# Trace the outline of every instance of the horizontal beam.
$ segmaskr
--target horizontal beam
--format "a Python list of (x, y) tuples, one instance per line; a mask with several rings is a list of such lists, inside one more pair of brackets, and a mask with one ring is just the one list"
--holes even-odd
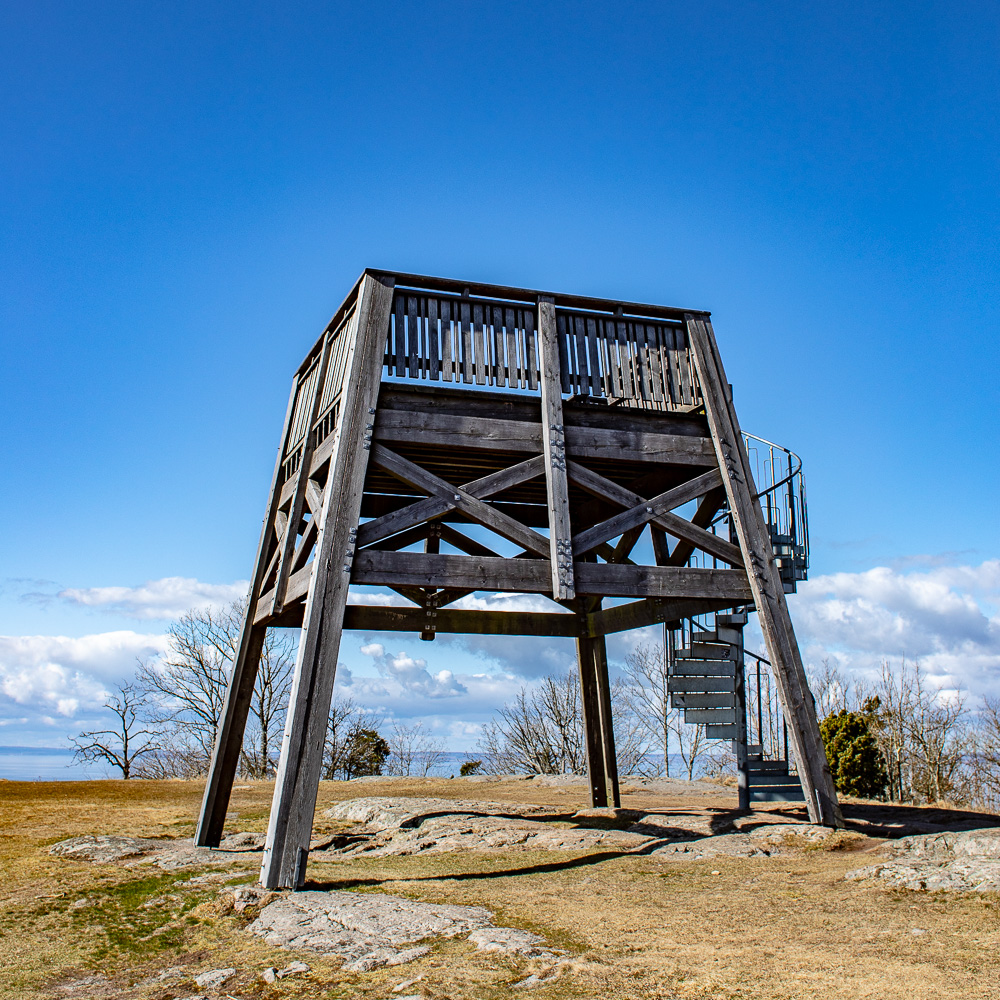
[(652, 598), (599, 610), (587, 616), (586, 623), (587, 634), (592, 637), (636, 629), (667, 622), (675, 622), (682, 618), (696, 616), (731, 607), (734, 603), (723, 600), (693, 599), (674, 601)]
[(701, 311), (621, 300), (613, 300), (462, 280), (397, 272), (384, 272), (368, 269), (365, 273), (393, 275), (396, 289), (440, 292), (516, 302), (533, 305), (542, 297), (549, 299), (559, 308), (573, 308), (604, 312), (617, 315), (616, 310), (621, 309), (626, 317), (683, 320), (686, 314)]
[[(549, 594), (551, 586), (549, 561), (540, 559), (513, 559), (404, 552), (358, 551), (353, 565), (352, 582), (359, 585), (392, 586), (398, 585)], [(590, 563), (576, 563), (574, 569), (578, 583), (577, 594), (601, 596), (698, 598), (724, 600), (733, 605), (751, 602), (752, 598), (746, 575), (742, 570), (660, 567)]]
[(453, 609), (430, 612), (419, 609), (361, 605), (348, 605), (345, 611), (344, 628), (362, 631), (390, 631), (421, 632), (431, 625), (436, 633), (558, 636), (579, 637), (581, 627), (579, 618), (572, 614), (521, 612), (501, 612)]
[[(375, 419), (375, 439), (386, 444), (410, 444), (433, 445), (446, 448), (539, 453), (543, 449), (541, 422), (497, 419), (420, 411), (380, 410)], [(677, 435), (566, 424), (564, 429), (566, 450), (571, 457), (711, 467), (718, 465), (711, 440), (708, 436)]]

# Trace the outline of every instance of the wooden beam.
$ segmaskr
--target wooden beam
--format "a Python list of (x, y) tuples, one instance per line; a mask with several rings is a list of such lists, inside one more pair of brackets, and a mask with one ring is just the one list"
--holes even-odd
[[(689, 541), (697, 547), (734, 566), (742, 566), (743, 555), (739, 547), (711, 533), (672, 513), (650, 514), (650, 523), (676, 537)], [(642, 497), (575, 462), (570, 460), (568, 467), (570, 478), (587, 491), (624, 507), (631, 508), (647, 503)]]
[(372, 461), (409, 485), (426, 491), (450, 504), (470, 518), (505, 538), (539, 554), (547, 554), (549, 549), (548, 539), (458, 487), (449, 483), (382, 445), (374, 444), (372, 448)]
[(566, 601), (574, 599), (573, 549), (567, 484), (565, 432), (563, 422), (558, 334), (556, 327), (555, 308), (551, 301), (540, 301), (538, 305), (538, 332), (541, 368), (541, 400), (542, 428), (549, 521), (549, 539), (552, 594), (555, 600)]
[(586, 617), (586, 635), (604, 635), (646, 627), (650, 625), (676, 621), (681, 618), (694, 616), (734, 606), (734, 602), (722, 600), (699, 599), (673, 600), (661, 598), (651, 598), (605, 608), (594, 612)]
[(339, 417), (325, 494), (322, 518), (304, 616), (304, 623), (294, 672), (282, 751), (277, 772), (260, 880), (266, 888), (298, 887), (304, 879), (323, 754), (353, 560), (356, 534), (392, 301), (392, 283), (366, 275), (362, 282), (354, 321), (355, 335), (348, 344)]
[[(364, 550), (355, 556), (352, 582), (359, 585), (436, 587), (550, 594), (551, 578), (548, 560), (528, 558), (518, 559)], [(743, 570), (639, 566), (593, 563), (577, 563), (575, 569), (577, 594), (634, 597), (663, 597), (723, 599), (734, 604), (751, 602), (753, 596)]]
[(843, 821), (809, 689), (762, 510), (756, 496), (756, 487), (711, 324), (704, 315), (686, 315), (685, 321), (718, 461), (758, 614), (790, 735), (811, 822), (841, 828)]
[[(579, 621), (576, 615), (568, 614), (524, 612), (500, 612), (438, 608), (434, 614), (433, 621), (436, 633), (557, 636), (574, 637), (579, 635)], [(419, 632), (424, 630), (429, 619), (424, 609), (360, 605), (348, 605), (345, 611), (345, 628), (367, 632), (386, 631)]]
[(637, 503), (618, 514), (574, 536), (572, 544), (574, 555), (590, 551), (601, 543), (620, 536), (638, 527), (643, 527), (651, 521), (721, 485), (721, 477), (718, 470), (712, 470), (648, 500), (640, 497)]
[[(420, 411), (385, 410), (377, 416), (375, 439), (384, 444), (413, 444), (434, 445), (444, 448), (484, 450), (499, 452), (541, 452), (543, 448), (543, 430), (540, 422), (497, 419)], [(710, 439), (705, 437), (573, 425), (568, 422), (565, 426), (565, 444), (568, 452), (578, 458), (711, 467), (715, 462)], [(314, 465), (322, 460), (322, 447), (314, 455)]]
[(592, 807), (599, 808), (608, 806), (608, 793), (601, 723), (601, 711), (594, 648), (595, 639), (580, 636), (577, 640), (577, 650), (587, 766)]

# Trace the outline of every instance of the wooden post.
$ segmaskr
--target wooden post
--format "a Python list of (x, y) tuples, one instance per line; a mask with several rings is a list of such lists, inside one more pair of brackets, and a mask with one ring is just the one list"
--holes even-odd
[[(246, 723), (256, 681), (261, 653), (266, 636), (266, 625), (254, 625), (260, 592), (275, 543), (273, 535), (281, 485), (281, 468), (299, 385), (298, 377), (292, 383), (281, 440), (272, 479), (269, 500), (263, 524), (237, 652), (220, 720), (195, 840), (197, 846), (218, 846), (224, 828), (225, 818), (242, 747)], [(285, 531), (293, 530), (289, 523)]]
[(612, 705), (606, 646), (606, 641), (603, 635), (590, 639), (596, 678), (600, 716), (600, 724), (602, 751), (602, 767), (605, 783), (605, 801), (610, 795), (611, 803), (617, 809), (621, 805), (619, 781), (613, 724)]
[(339, 420), (324, 497), (314, 565), (310, 583), (272, 805), (260, 881), (266, 888), (297, 887), (303, 882), (320, 775), (357, 531), (392, 302), (393, 280), (366, 273), (360, 286), (354, 338), (348, 348)]
[(606, 807), (608, 803), (608, 794), (601, 720), (601, 701), (597, 676), (597, 660), (594, 649), (598, 639), (579, 637), (577, 641), (587, 765), (592, 807)]
[(540, 299), (538, 303), (538, 323), (541, 370), (541, 406), (548, 506), (550, 554), (553, 599), (560, 601), (572, 600), (575, 596), (575, 587), (573, 567), (572, 534), (569, 510), (565, 439), (562, 409), (562, 389), (555, 307), (551, 300)]
[(799, 773), (811, 822), (837, 828), (844, 826), (798, 647), (763, 514), (759, 504), (747, 454), (710, 322), (704, 314), (685, 314), (685, 322), (714, 445), (732, 515), (782, 705), (790, 729)]

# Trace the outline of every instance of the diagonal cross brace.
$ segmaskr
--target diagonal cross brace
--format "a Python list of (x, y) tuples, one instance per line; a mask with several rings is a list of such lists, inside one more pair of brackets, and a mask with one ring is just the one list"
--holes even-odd
[[(646, 510), (655, 502), (670, 503), (671, 490), (651, 501), (570, 460), (568, 467), (570, 478), (587, 491), (628, 509), (623, 513), (574, 537), (574, 552), (580, 544), (593, 548), (606, 538), (598, 538), (596, 543), (583, 536), (613, 522), (624, 523), (624, 515), (634, 517), (640, 514), (643, 519), (674, 536), (688, 542), (736, 567), (743, 567), (743, 556), (739, 547), (667, 510), (657, 513), (655, 507), (652, 512)], [(681, 490), (688, 486), (700, 490), (680, 501), (682, 503), (720, 486), (721, 480), (719, 470), (713, 470), (676, 489)], [(621, 533), (622, 527), (615, 527), (615, 533)], [(625, 524), (626, 529), (635, 522), (630, 521)]]
[[(541, 555), (549, 556), (549, 541), (546, 537), (487, 504), (461, 487), (456, 487), (382, 445), (374, 444), (371, 450), (371, 461), (409, 485), (432, 494), (429, 500), (435, 499), (448, 505), (440, 513), (450, 509), (457, 509), (470, 518), (505, 538)], [(538, 471), (524, 478), (533, 478), (543, 470), (541, 457), (516, 467), (530, 466), (532, 462), (538, 461)], [(359, 530), (358, 543), (363, 545), (363, 539), (369, 540), (366, 532)], [(510, 469), (495, 475), (500, 478)]]
[(577, 534), (573, 539), (574, 553), (578, 555), (591, 550), (601, 543), (645, 526), (649, 522), (673, 509), (701, 496), (722, 484), (719, 470), (713, 470), (667, 491), (649, 500), (638, 497), (634, 504), (624, 511)]

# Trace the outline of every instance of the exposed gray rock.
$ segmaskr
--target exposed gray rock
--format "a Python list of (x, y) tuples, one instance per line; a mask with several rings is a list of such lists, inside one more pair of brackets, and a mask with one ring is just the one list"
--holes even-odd
[(53, 845), (48, 849), (51, 854), (78, 860), (84, 860), (99, 863), (110, 863), (144, 855), (163, 846), (163, 841), (158, 840), (107, 835), (94, 836), (88, 835), (71, 838)]
[(315, 951), (323, 954), (344, 957), (347, 971), (362, 971), (409, 962), (429, 951), (429, 946), (418, 943), (433, 938), (450, 938), (466, 935), (481, 950), (528, 956), (553, 956), (554, 952), (539, 946), (545, 943), (540, 936), (527, 931), (493, 927), (489, 910), (479, 907), (427, 903), (379, 893), (329, 892), (306, 891), (282, 896), (266, 905), (248, 930), (274, 946)]
[(266, 838), (265, 833), (245, 832), (237, 832), (222, 839), (219, 849), (226, 851), (263, 851)]
[(325, 811), (327, 818), (354, 820), (367, 835), (348, 838), (336, 854), (378, 856), (518, 848), (526, 850), (581, 850), (597, 848), (634, 851), (651, 839), (639, 833), (603, 828), (558, 826), (531, 817), (549, 813), (551, 809), (542, 806), (491, 802), (481, 803), (439, 799), (397, 798), (366, 798), (343, 802)]
[(550, 811), (550, 807), (530, 804), (452, 799), (427, 797), (366, 797), (344, 801), (325, 810), (323, 814), (326, 818), (347, 820), (363, 825), (370, 831), (376, 832), (388, 829), (417, 826), (429, 818), (445, 816), (522, 816), (534, 814), (544, 814)]
[(517, 954), (527, 957), (554, 957), (555, 952), (539, 946), (545, 943), (541, 936), (528, 931), (509, 928), (488, 927), (471, 932), (468, 940), (476, 945), (478, 951)]
[[(69, 839), (51, 846), (49, 850), (51, 854), (75, 860), (82, 860), (98, 863), (122, 862), (125, 868), (151, 864), (168, 871), (190, 867), (223, 866), (239, 860), (247, 861), (250, 848), (244, 843), (232, 850), (195, 847), (192, 839), (140, 838), (103, 835), (88, 835)], [(257, 838), (257, 834), (233, 836)]]
[(878, 880), (893, 886), (917, 891), (1000, 892), (1000, 829), (988, 828), (954, 833), (939, 833), (906, 837), (884, 845), (881, 852), (889, 856), (890, 861), (847, 872), (845, 879), (852, 881)]
[(195, 977), (195, 982), (201, 989), (212, 989), (217, 988), (236, 974), (236, 968), (222, 968), (207, 971)]

